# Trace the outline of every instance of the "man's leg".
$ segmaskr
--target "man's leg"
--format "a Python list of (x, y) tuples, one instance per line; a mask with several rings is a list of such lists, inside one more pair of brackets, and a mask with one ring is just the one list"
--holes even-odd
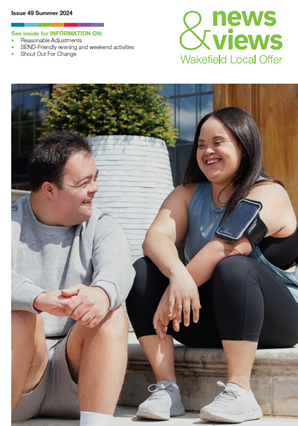
[(11, 330), (12, 338), (12, 383), (11, 381), (12, 395), (11, 400), (13, 412), (22, 394), (28, 393), (37, 386), (41, 379), (46, 368), (48, 359), (47, 354), (42, 316), (25, 311), (12, 311), (12, 326)]
[(71, 375), (73, 379), (78, 385), (78, 394), (80, 410), (85, 412), (98, 413), (112, 416), (114, 412), (119, 396), (123, 382), (127, 363), (127, 347), (128, 325), (126, 315), (124, 310), (121, 306), (110, 312), (102, 322), (98, 326), (91, 328), (76, 324), (70, 334), (67, 343), (67, 359)]

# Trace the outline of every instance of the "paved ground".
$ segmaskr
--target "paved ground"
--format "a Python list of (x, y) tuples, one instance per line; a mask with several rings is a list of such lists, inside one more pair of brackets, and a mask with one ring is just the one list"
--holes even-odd
[[(172, 426), (185, 426), (189, 425), (214, 426), (219, 426), (219, 423), (211, 423), (200, 420), (197, 413), (189, 412), (184, 415), (185, 416), (171, 418), (169, 421), (158, 421), (140, 420), (135, 417), (136, 409), (135, 407), (117, 407), (112, 424), (112, 426), (137, 426), (138, 423), (141, 426), (157, 425)], [(47, 419), (46, 420), (38, 419), (33, 419), (25, 422), (17, 422), (11, 425), (16, 426), (79, 426), (79, 421)], [(272, 418), (264, 417), (260, 420), (243, 423), (243, 425), (250, 426), (277, 426), (298, 425), (298, 419), (288, 418)], [(227, 425), (222, 423), (221, 423), (223, 425)]]
[[(197, 413), (189, 412), (184, 415), (185, 416), (171, 418), (169, 421), (159, 421), (139, 420), (135, 417), (136, 409), (135, 407), (118, 407), (115, 414), (113, 421), (112, 426), (121, 426), (137, 424), (144, 425), (161, 425), (168, 426), (177, 425), (175, 426), (199, 425), (203, 426), (219, 425), (219, 423), (211, 423), (200, 420)], [(265, 417), (257, 421), (251, 421), (243, 424), (250, 426), (280, 426), (294, 424), (298, 425), (298, 419), (275, 419)]]

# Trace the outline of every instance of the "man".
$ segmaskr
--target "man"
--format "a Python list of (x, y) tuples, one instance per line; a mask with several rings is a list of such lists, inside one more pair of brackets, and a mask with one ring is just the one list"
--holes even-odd
[(110, 425), (123, 382), (127, 360), (127, 319), (121, 304), (125, 299), (131, 287), (135, 272), (131, 265), (128, 243), (122, 229), (106, 214), (92, 208), (92, 200), (98, 189), (97, 180), (97, 170), (88, 141), (73, 132), (55, 131), (44, 136), (40, 143), (30, 156), (28, 168), (31, 194), (21, 198), (12, 207), (12, 420), (19, 421), (33, 417), (80, 418), (80, 426)]

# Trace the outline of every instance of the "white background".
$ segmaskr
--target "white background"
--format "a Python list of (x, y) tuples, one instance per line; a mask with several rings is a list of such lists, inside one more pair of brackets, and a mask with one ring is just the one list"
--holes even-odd
[[(16, 83), (50, 83), (54, 82), (67, 83), (99, 83), (103, 82), (132, 83), (150, 82), (185, 83), (284, 83), (297, 81), (297, 63), (296, 30), (298, 6), (291, 6), (292, 2), (270, 1), (213, 1), (209, 3), (200, 1), (191, 1), (175, 2), (168, 0), (153, 0), (149, 2), (137, 0), (114, 0), (107, 2), (93, 2), (87, 1), (73, 7), (74, 2), (63, 2), (53, 1), (45, 6), (41, 6), (45, 2), (35, 1), (28, 2), (15, 1), (6, 9), (5, 24), (1, 27), (7, 41), (5, 45), (10, 69), (10, 81)], [(91, 44), (99, 43), (107, 45), (128, 44), (136, 46), (134, 51), (82, 51), (78, 57), (70, 58), (48, 57), (32, 58), (22, 57), (18, 54), (11, 56), (10, 36), (11, 30), (49, 30), (45, 28), (10, 28), (11, 22), (104, 22), (103, 37), (87, 37)], [(202, 38), (204, 28), (212, 31), (207, 35), (206, 42), (210, 47), (215, 45), (210, 34), (228, 34), (228, 29), (233, 28), (234, 36), (238, 34), (251, 35), (281, 34), (283, 46), (280, 50), (239, 50), (235, 49), (218, 51), (214, 48), (210, 51), (203, 46), (199, 50), (187, 51), (181, 47), (179, 41), (180, 36), (186, 29), (183, 20), (184, 14), (190, 10), (198, 11), (202, 17), (202, 22), (194, 31)], [(224, 66), (206, 65), (182, 65), (179, 55), (192, 54), (201, 56), (211, 54), (220, 54), (247, 56), (254, 54), (272, 54), (283, 58), (281, 65), (236, 65), (228, 64)], [(273, 26), (245, 26), (242, 20), (240, 26), (212, 27), (212, 11), (224, 10), (227, 14), (233, 10), (251, 12), (274, 10), (277, 23)], [(11, 16), (11, 8), (15, 11), (24, 11), (33, 10), (46, 11), (73, 10), (73, 16)], [(196, 23), (196, 15), (190, 15), (186, 21)], [(194, 37), (188, 32), (189, 40)]]
[[(3, 199), (1, 211), (2, 225), (2, 248), (1, 252), (2, 292), (5, 296), (5, 303), (2, 303), (2, 328), (6, 330), (9, 340), (9, 296), (10, 230), (9, 226), (10, 220), (9, 210), (10, 200), (10, 116), (11, 112), (10, 87), (12, 83), (250, 83), (297, 83), (297, 21), (298, 5), (291, 1), (215, 1), (209, 2), (186, 0), (182, 1), (160, 0), (143, 1), (139, 0), (116, 0), (91, 2), (55, 1), (47, 2), (22, 0), (2, 3), (1, 20), (1, 33), (2, 37), (1, 62), (2, 87), (1, 94), (1, 128), (2, 132), (1, 178)], [(127, 44), (136, 46), (134, 51), (102, 51), (95, 53), (87, 51), (75, 58), (21, 58), (16, 47), (12, 56), (11, 30), (25, 30), (10, 27), (12, 22), (104, 22), (103, 37), (98, 37), (98, 42), (105, 45), (116, 44)], [(278, 34), (282, 35), (283, 48), (279, 50), (236, 51), (238, 49), (218, 51), (214, 48), (210, 51), (202, 47), (196, 51), (186, 51), (179, 44), (180, 35), (186, 30), (183, 21), (184, 14), (191, 10), (198, 11), (202, 17), (202, 23), (194, 30), (202, 38), (204, 29), (210, 29), (214, 35), (228, 34), (228, 29), (233, 27), (234, 35)], [(181, 63), (180, 56), (187, 54), (203, 56), (211, 53), (224, 55), (247, 56), (251, 54), (271, 54), (284, 57), (280, 65), (186, 65)], [(237, 27), (228, 26), (221, 28), (212, 26), (212, 11), (224, 10), (227, 14), (231, 11), (275, 11), (276, 25), (269, 28), (263, 25), (246, 27), (243, 23)], [(57, 11), (62, 10), (73, 10), (73, 16), (12, 16), (10, 11)], [(10, 365), (9, 351), (6, 350), (4, 363)], [(7, 420), (2, 424), (9, 424), (9, 404), (6, 404)], [(7, 392), (8, 377), (1, 385)], [(210, 32), (206, 43), (211, 45)], [(92, 45), (97, 39), (92, 36)], [(27, 32), (36, 28), (26, 28)], [(2, 371), (7, 370), (2, 364)]]

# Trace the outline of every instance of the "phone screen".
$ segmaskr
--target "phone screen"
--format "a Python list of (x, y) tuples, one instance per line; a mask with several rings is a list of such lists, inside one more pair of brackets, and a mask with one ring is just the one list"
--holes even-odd
[(257, 214), (260, 210), (260, 206), (247, 201), (240, 201), (236, 208), (228, 218), (224, 224), (220, 227), (219, 231), (221, 234), (225, 234), (230, 235), (234, 237), (238, 237), (251, 221)]

